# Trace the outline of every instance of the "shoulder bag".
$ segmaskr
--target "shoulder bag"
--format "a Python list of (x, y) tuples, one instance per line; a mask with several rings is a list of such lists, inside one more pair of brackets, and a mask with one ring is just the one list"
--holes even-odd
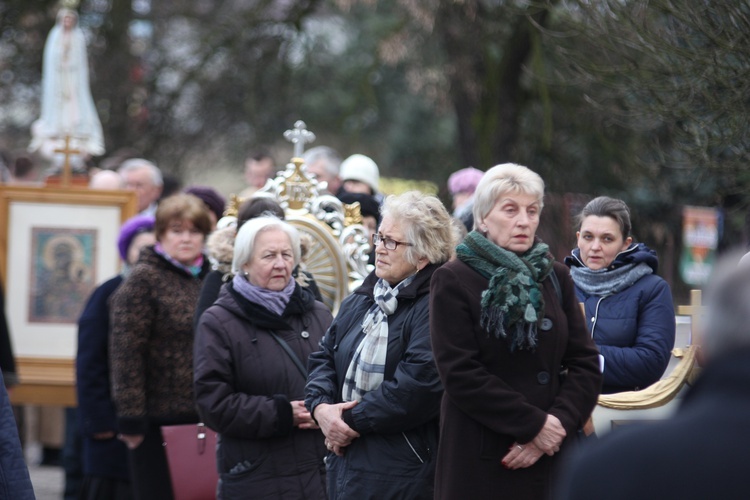
[(218, 475), (216, 461), (216, 455), (217, 433), (207, 427), (202, 423), (181, 425), (161, 426), (162, 435), (166, 453), (174, 496), (174, 500), (215, 500), (217, 493)]

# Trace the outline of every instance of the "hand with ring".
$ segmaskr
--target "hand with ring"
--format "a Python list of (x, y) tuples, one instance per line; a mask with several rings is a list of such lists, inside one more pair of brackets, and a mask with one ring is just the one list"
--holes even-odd
[(344, 403), (330, 404), (323, 403), (314, 408), (315, 417), (327, 441), (332, 446), (327, 448), (338, 456), (343, 456), (343, 450), (355, 439), (359, 437), (359, 434), (347, 425), (342, 418), (342, 412), (357, 405), (357, 400)]
[(325, 445), (327, 449), (331, 452), (335, 453), (335, 454), (340, 456), (344, 454), (343, 453), (342, 448), (338, 447), (333, 444), (327, 439), (325, 441)]
[(536, 446), (533, 441), (523, 445), (515, 443), (510, 447), (508, 452), (502, 460), (502, 465), (506, 468), (511, 470), (530, 467), (532, 465), (537, 462), (544, 452)]

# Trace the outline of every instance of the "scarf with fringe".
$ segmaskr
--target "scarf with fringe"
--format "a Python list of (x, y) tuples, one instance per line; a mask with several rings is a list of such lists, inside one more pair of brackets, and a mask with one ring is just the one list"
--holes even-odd
[(416, 275), (411, 275), (394, 287), (381, 278), (374, 287), (374, 303), (370, 308), (363, 319), (362, 326), (365, 335), (356, 350), (347, 370), (342, 388), (342, 401), (360, 401), (365, 394), (378, 388), (383, 382), (386, 362), (389, 332), (388, 317), (395, 312), (398, 307), (397, 297), (400, 291), (412, 283)]
[(479, 232), (471, 231), (457, 248), (457, 257), (489, 280), (488, 288), (482, 293), (480, 325), (496, 337), (508, 340), (510, 351), (521, 350), (534, 350), (537, 342), (537, 327), (544, 315), (544, 303), (541, 283), (552, 270), (553, 259), (546, 244), (537, 241), (524, 255), (519, 255), (495, 245)]

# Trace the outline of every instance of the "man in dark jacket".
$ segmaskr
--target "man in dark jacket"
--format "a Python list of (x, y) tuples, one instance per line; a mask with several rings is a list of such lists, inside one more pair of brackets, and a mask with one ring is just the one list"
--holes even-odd
[(669, 420), (648, 426), (628, 428), (609, 434), (593, 447), (584, 449), (571, 463), (558, 490), (560, 500), (580, 500), (606, 498), (610, 500), (679, 498), (685, 500), (715, 498), (723, 500), (748, 497), (746, 456), (750, 443), (750, 435), (747, 431), (750, 417), (750, 271), (750, 265), (735, 267), (732, 263), (720, 273), (708, 293), (708, 314), (705, 319), (701, 342), (707, 365), (698, 380), (685, 396), (676, 415)]

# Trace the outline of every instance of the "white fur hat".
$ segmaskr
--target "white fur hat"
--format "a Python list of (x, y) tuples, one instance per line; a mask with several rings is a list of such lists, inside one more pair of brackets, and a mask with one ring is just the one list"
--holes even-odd
[(358, 154), (354, 154), (345, 159), (341, 164), (339, 177), (342, 181), (351, 180), (361, 181), (371, 187), (374, 193), (379, 192), (379, 169), (376, 163), (370, 158), (364, 155)]

